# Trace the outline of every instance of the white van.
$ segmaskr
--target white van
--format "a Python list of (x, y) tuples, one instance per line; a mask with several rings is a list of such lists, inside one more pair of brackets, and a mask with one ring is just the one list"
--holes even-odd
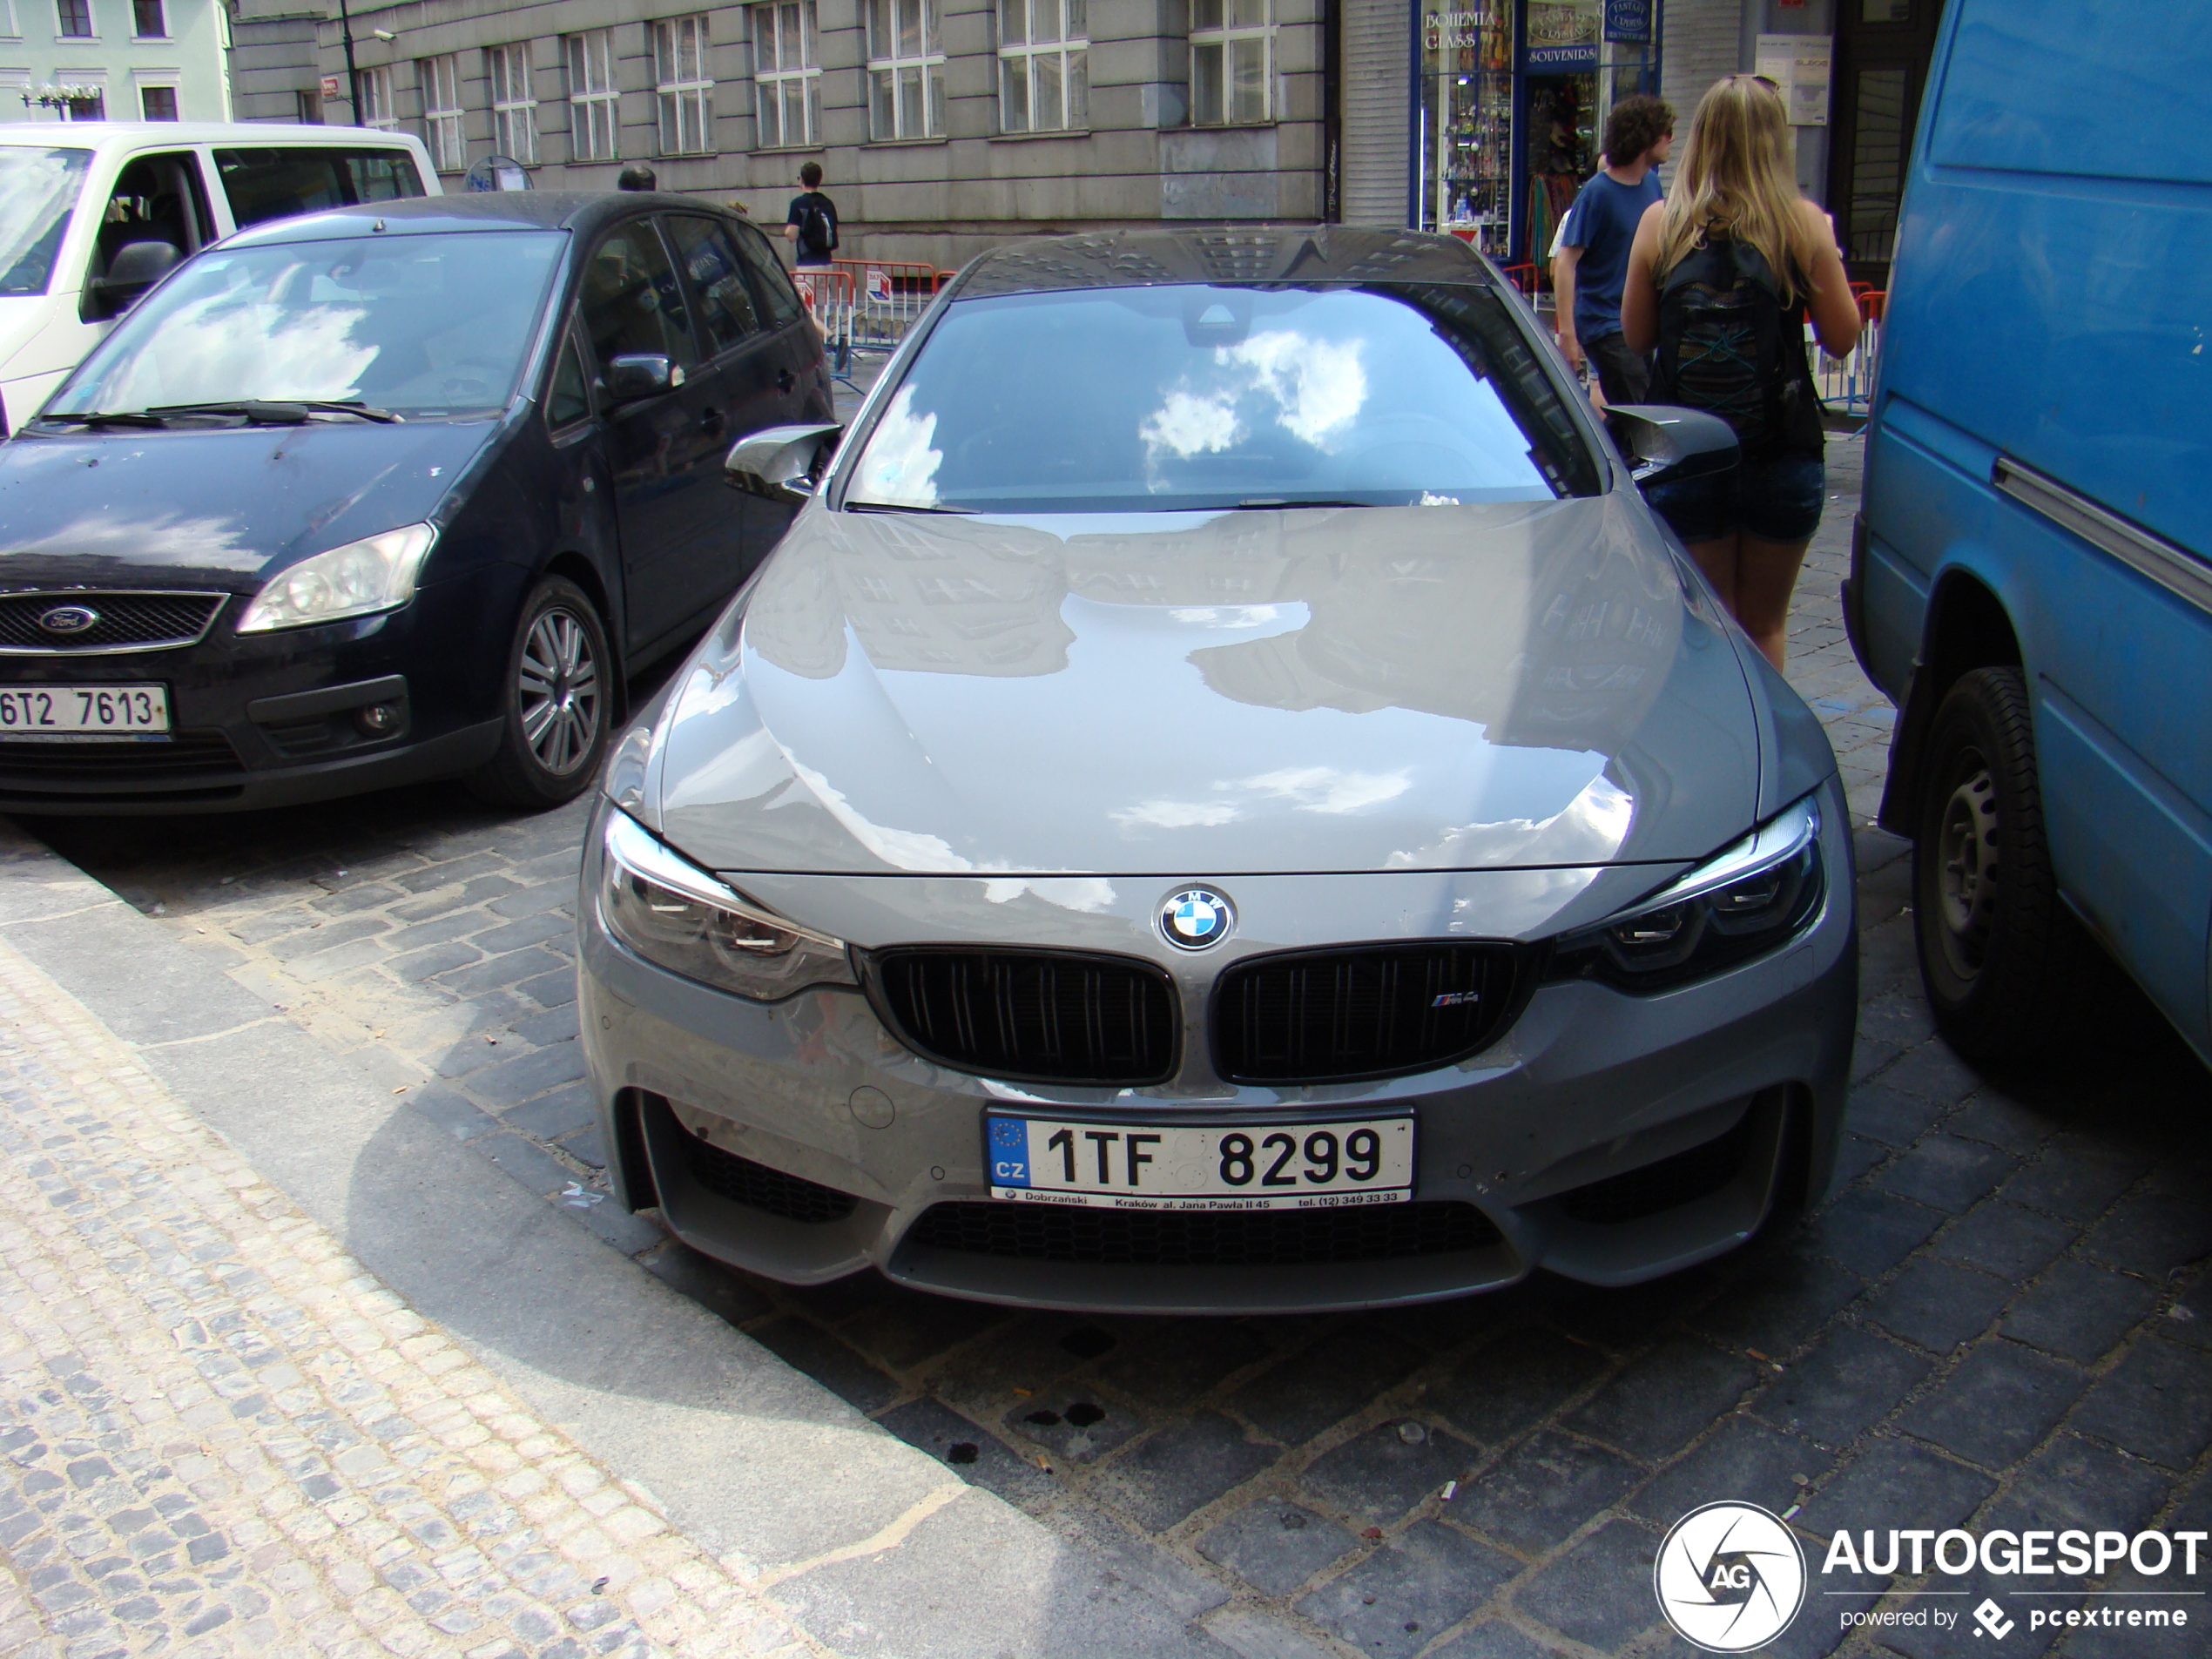
[[(241, 226), (341, 205), (441, 193), (439, 182), (421, 140), (403, 134), (365, 128), (285, 125), (100, 122), (0, 125), (0, 436), (17, 429), (111, 326), (114, 318), (172, 266)], [(118, 266), (117, 255), (140, 244)]]

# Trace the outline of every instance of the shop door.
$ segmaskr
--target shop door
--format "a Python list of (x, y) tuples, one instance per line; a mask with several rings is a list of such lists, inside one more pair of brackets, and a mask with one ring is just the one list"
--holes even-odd
[(1850, 279), (1886, 289), (1910, 148), (1940, 11), (1939, 0), (1840, 0), (1832, 105), (1828, 199), (1840, 235)]

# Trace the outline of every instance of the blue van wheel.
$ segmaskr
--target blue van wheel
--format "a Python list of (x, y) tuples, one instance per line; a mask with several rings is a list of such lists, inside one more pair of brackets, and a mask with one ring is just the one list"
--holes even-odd
[(1963, 675), (1943, 698), (1930, 729), (1915, 816), (1913, 921), (1924, 985), (1939, 1028), (1955, 1050), (1969, 1058), (1993, 1060), (2032, 1055), (2056, 1045), (2070, 1034), (2080, 1008), (2089, 941), (2060, 898), (2045, 835), (2028, 696), (2020, 669), (1980, 668)]

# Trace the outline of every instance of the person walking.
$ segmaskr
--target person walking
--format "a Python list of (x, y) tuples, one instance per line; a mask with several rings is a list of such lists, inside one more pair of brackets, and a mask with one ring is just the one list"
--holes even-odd
[(1607, 404), (1641, 403), (1648, 392), (1649, 366), (1642, 354), (1629, 351), (1622, 338), (1620, 311), (1629, 253), (1643, 213), (1664, 199), (1656, 170), (1670, 153), (1675, 122), (1673, 108), (1656, 97), (1636, 94), (1615, 105), (1606, 124), (1603, 167), (1585, 183), (1561, 223), (1551, 263), (1559, 343), (1570, 365), (1579, 372), (1587, 360), (1595, 372)]
[(1622, 331), (1629, 351), (1655, 353), (1650, 401), (1706, 410), (1726, 420), (1739, 438), (1740, 464), (1723, 473), (1647, 486), (1646, 499), (1669, 523), (1738, 623), (1777, 670), (1782, 667), (1791, 595), (1807, 546), (1821, 518), (1825, 480), (1821, 407), (1805, 345), (1806, 320), (1830, 354), (1842, 357), (1855, 345), (1860, 323), (1830, 218), (1796, 188), (1786, 108), (1774, 83), (1741, 73), (1716, 83), (1698, 104), (1678, 169), (1662, 203), (1645, 210), (1630, 249), (1622, 304)]
[(838, 212), (833, 199), (820, 191), (824, 172), (819, 164), (809, 160), (800, 168), (799, 179), (805, 191), (790, 202), (784, 234), (794, 246), (794, 266), (828, 266), (840, 243)]

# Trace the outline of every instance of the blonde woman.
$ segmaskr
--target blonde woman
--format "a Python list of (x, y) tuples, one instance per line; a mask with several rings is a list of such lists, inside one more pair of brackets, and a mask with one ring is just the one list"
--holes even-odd
[(1649, 487), (1647, 499), (1669, 522), (1748, 635), (1778, 670), (1783, 664), (1791, 592), (1825, 498), (1823, 427), (1803, 332), (1807, 315), (1823, 347), (1840, 356), (1855, 343), (1860, 323), (1828, 216), (1797, 191), (1785, 105), (1770, 81), (1740, 74), (1717, 82), (1699, 103), (1667, 198), (1642, 214), (1629, 253), (1621, 310), (1623, 336), (1632, 352), (1656, 352), (1650, 401), (1705, 408), (1730, 421), (1742, 445), (1741, 464), (1730, 473)]

